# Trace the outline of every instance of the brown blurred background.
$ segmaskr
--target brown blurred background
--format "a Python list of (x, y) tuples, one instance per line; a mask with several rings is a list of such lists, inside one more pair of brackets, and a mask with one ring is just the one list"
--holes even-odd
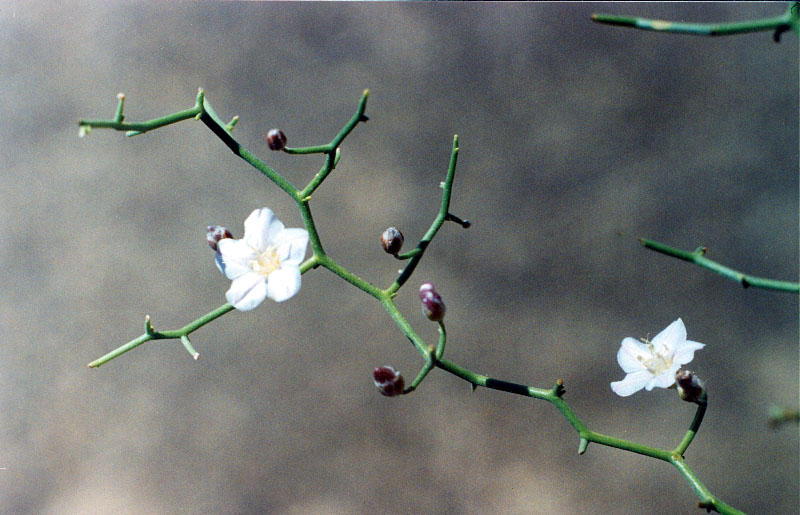
[(681, 316), (691, 339), (707, 344), (690, 366), (707, 382), (711, 408), (686, 460), (714, 495), (752, 514), (798, 512), (798, 428), (767, 429), (769, 404), (798, 404), (798, 297), (742, 287), (718, 275), (640, 248), (635, 237), (649, 237), (685, 249), (708, 246), (708, 256), (744, 272), (787, 280), (798, 280), (798, 43), (791, 32), (775, 45), (769, 32), (721, 38), (673, 36), (591, 24), (590, 13), (601, 11), (687, 21), (724, 21), (779, 15), (786, 4), (433, 4), (0, 2), (0, 145), (3, 287), (0, 305), (0, 513), (700, 513), (688, 484), (667, 464), (594, 444), (578, 457), (578, 436), (548, 403), (469, 386), (436, 370), (413, 395), (392, 399), (381, 397), (370, 382), (373, 367), (390, 363), (412, 379), (423, 362), (376, 302), (322, 269), (306, 274), (300, 294), (283, 304), (267, 301), (253, 312), (230, 314), (192, 335), (201, 360), (193, 362), (177, 340), (150, 343), (94, 371), (85, 364), (140, 334), (147, 313), (157, 329), (175, 329), (222, 304), (229, 282), (218, 273), (205, 240), (205, 225), (222, 223), (241, 236), (243, 219), (255, 208), (269, 205), (288, 226), (300, 226), (300, 216), (287, 196), (229, 151), (202, 123), (187, 121), (133, 139), (105, 129), (79, 140), (77, 119), (113, 117), (117, 92), (126, 92), (128, 121), (146, 120), (193, 106), (198, 86), (223, 119), (241, 115), (235, 135), (297, 186), (307, 183), (323, 161), (268, 152), (262, 137), (270, 127), (282, 127), (294, 147), (328, 142), (352, 114), (363, 89), (369, 88), (368, 121), (344, 141), (342, 162), (311, 203), (326, 250), (349, 269), (382, 287), (390, 283), (399, 264), (381, 252), (378, 239), (385, 227), (397, 225), (412, 246), (436, 215), (454, 133), (462, 142), (451, 211), (474, 222), (469, 230), (446, 224), (397, 302), (421, 336), (434, 343), (437, 329), (419, 313), (416, 288), (431, 280), (447, 302), (448, 358), (475, 371), (544, 388), (563, 377), (569, 403), (590, 429), (656, 446), (675, 447), (695, 413), (669, 389), (618, 398), (608, 384), (625, 376), (614, 359), (622, 338), (652, 336)]

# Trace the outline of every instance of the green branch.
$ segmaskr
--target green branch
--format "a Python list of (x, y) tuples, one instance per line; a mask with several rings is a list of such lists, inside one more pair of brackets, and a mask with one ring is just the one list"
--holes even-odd
[[(675, 450), (665, 450), (606, 435), (589, 430), (571, 409), (563, 398), (565, 391), (561, 379), (550, 390), (518, 384), (481, 375), (443, 359), (447, 336), (444, 324), (439, 321), (439, 341), (437, 347), (427, 346), (396, 307), (393, 300), (399, 290), (415, 270), (429, 244), (446, 221), (452, 221), (466, 228), (470, 223), (450, 213), (449, 208), (459, 148), (458, 137), (454, 136), (450, 162), (446, 178), (440, 185), (443, 191), (439, 213), (415, 249), (397, 257), (410, 260), (393, 284), (383, 290), (355, 275), (325, 253), (310, 208), (311, 195), (336, 166), (340, 156), (339, 145), (358, 123), (368, 120), (364, 113), (368, 92), (364, 92), (356, 112), (333, 140), (327, 145), (284, 150), (293, 154), (322, 153), (326, 155), (323, 167), (301, 192), (279, 174), (238, 143), (230, 133), (238, 118), (225, 125), (205, 100), (201, 89), (194, 108), (142, 123), (125, 123), (123, 112), (124, 95), (119, 96), (119, 104), (113, 120), (81, 120), (79, 125), (86, 133), (93, 128), (108, 128), (128, 131), (128, 135), (138, 134), (190, 118), (199, 119), (236, 154), (261, 172), (293, 198), (297, 204), (309, 235), (313, 255), (299, 266), (302, 274), (321, 266), (378, 300), (401, 331), (425, 360), (424, 365), (412, 383), (403, 393), (413, 392), (434, 368), (440, 368), (470, 383), (474, 389), (479, 386), (547, 401), (554, 405), (579, 435), (579, 453), (585, 453), (589, 443), (596, 443), (651, 457), (674, 464), (700, 498), (700, 506), (726, 514), (737, 514), (741, 513), (714, 498), (684, 462), (683, 455), (696, 434), (705, 413), (705, 402), (699, 409), (689, 430)], [(149, 341), (163, 339), (179, 339), (195, 360), (199, 355), (189, 340), (189, 334), (234, 309), (231, 304), (227, 303), (178, 330), (156, 332), (146, 317), (144, 334), (89, 364), (93, 369)]]
[(439, 213), (415, 249), (404, 254), (397, 256), (400, 260), (410, 258), (409, 262), (401, 272), (396, 280), (387, 289), (387, 293), (395, 293), (409, 279), (422, 257), (429, 244), (445, 221), (454, 221), (466, 228), (470, 226), (469, 222), (461, 219), (449, 213), (450, 201), (458, 154), (458, 136), (454, 135), (451, 157), (446, 178), (440, 185), (443, 191)]
[(798, 2), (791, 4), (782, 16), (738, 22), (720, 23), (686, 23), (657, 20), (638, 17), (620, 16), (608, 14), (592, 14), (591, 19), (596, 22), (605, 24), (637, 28), (638, 29), (671, 33), (707, 36), (731, 35), (759, 31), (775, 31), (774, 38), (777, 43), (782, 33), (791, 30), (800, 35), (798, 19)]
[(149, 315), (145, 319), (145, 333), (137, 338), (97, 359), (87, 365), (91, 368), (97, 368), (111, 360), (137, 347), (142, 344), (152, 340), (169, 339), (180, 339), (189, 353), (194, 359), (198, 359), (199, 355), (194, 349), (188, 339), (188, 335), (205, 325), (234, 309), (231, 304), (227, 303), (218, 308), (177, 330), (165, 331), (155, 331), (151, 324)]
[(720, 264), (705, 257), (706, 247), (700, 247), (691, 252), (679, 249), (655, 241), (639, 238), (640, 243), (646, 248), (704, 267), (739, 283), (745, 288), (750, 287), (760, 288), (792, 293), (800, 293), (800, 283), (796, 283), (769, 279), (748, 275)]

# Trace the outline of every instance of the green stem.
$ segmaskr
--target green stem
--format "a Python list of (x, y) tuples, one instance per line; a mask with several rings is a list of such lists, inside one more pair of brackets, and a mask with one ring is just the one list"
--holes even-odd
[[(136, 338), (88, 364), (89, 368), (97, 368), (111, 360), (151, 340), (166, 339), (182, 339), (184, 346), (187, 344), (183, 339), (194, 331), (234, 309), (231, 304), (227, 303), (218, 308), (177, 330), (165, 331), (161, 332), (153, 330), (148, 316), (145, 322), (145, 333)], [(194, 355), (198, 354), (192, 348), (189, 352)]]
[(328, 154), (325, 165), (320, 171), (299, 194), (299, 198), (305, 198), (310, 196), (333, 170), (338, 160), (338, 148), (342, 141), (346, 138), (359, 122), (366, 122), (368, 119), (364, 114), (369, 93), (368, 89), (363, 92), (362, 97), (355, 113), (331, 142), (327, 145), (312, 147), (308, 147), (304, 149), (284, 149), (289, 153), (302, 153), (323, 152)]
[(630, 27), (645, 30), (682, 34), (709, 36), (731, 35), (759, 31), (779, 31), (776, 35), (776, 40), (780, 33), (790, 29), (798, 33), (798, 19), (796, 3), (793, 3), (784, 14), (780, 16), (739, 22), (721, 23), (690, 23), (674, 22), (635, 17), (606, 14), (595, 14), (591, 16), (592, 21), (605, 24)]
[(443, 191), (441, 204), (439, 213), (428, 230), (414, 250), (398, 257), (402, 259), (410, 257), (410, 260), (393, 284), (388, 287), (386, 291), (391, 294), (397, 291), (410, 277), (424, 254), (427, 247), (442, 225), (448, 218), (450, 201), (453, 181), (457, 162), (457, 158), (459, 149), (458, 144), (458, 136), (454, 135), (451, 157), (446, 178), (446, 179), (441, 185)]
[(686, 450), (694, 438), (703, 420), (707, 407), (707, 394), (703, 393), (701, 398), (698, 402), (698, 407), (694, 418), (689, 429), (682, 440), (673, 452), (675, 454), (683, 456)]
[(800, 293), (800, 283), (796, 283), (769, 279), (748, 275), (730, 268), (704, 257), (706, 250), (703, 246), (691, 252), (679, 249), (655, 241), (639, 238), (640, 243), (646, 248), (701, 266), (742, 284), (743, 287), (753, 287), (792, 293)]
[(736, 509), (728, 505), (715, 497), (699, 479), (696, 475), (686, 464), (682, 456), (674, 454), (670, 461), (673, 465), (686, 480), (695, 493), (701, 499), (697, 506), (708, 511), (714, 510), (724, 515), (746, 515), (741, 511)]
[(391, 296), (382, 291), (380, 299), (384, 308), (403, 333), (409, 340), (418, 352), (427, 360), (430, 356), (430, 351), (426, 346), (424, 342), (417, 334), (399, 311), (393, 301)]
[(677, 469), (700, 499), (700, 506), (727, 515), (743, 515), (743, 513), (715, 498), (684, 461), (682, 454), (691, 442), (702, 420), (706, 410), (705, 402), (700, 404), (689, 431), (675, 451), (657, 448), (606, 435), (589, 430), (585, 425), (574, 413), (563, 398), (563, 382), (559, 380), (553, 389), (547, 390), (500, 380), (478, 374), (446, 360), (436, 360), (435, 365), (444, 370), (471, 383), (474, 388), (479, 386), (548, 401), (558, 409), (580, 436), (579, 453), (583, 454), (589, 442), (596, 443), (650, 457), (670, 463)]

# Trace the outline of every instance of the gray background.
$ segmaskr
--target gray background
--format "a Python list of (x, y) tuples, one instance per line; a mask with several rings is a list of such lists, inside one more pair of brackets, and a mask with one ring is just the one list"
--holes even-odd
[(475, 223), (469, 230), (446, 224), (397, 302), (421, 336), (434, 343), (437, 329), (420, 314), (415, 289), (426, 279), (434, 282), (448, 305), (448, 359), (484, 374), (546, 388), (563, 377), (569, 403), (590, 429), (656, 446), (674, 447), (695, 413), (669, 389), (617, 398), (608, 383), (624, 377), (614, 358), (622, 338), (653, 336), (680, 315), (691, 339), (708, 344), (691, 365), (708, 383), (711, 408), (686, 460), (715, 495), (752, 513), (795, 513), (798, 508), (798, 433), (795, 425), (771, 432), (765, 423), (769, 404), (798, 404), (798, 297), (742, 287), (715, 274), (640, 248), (635, 237), (650, 237), (688, 250), (705, 244), (711, 258), (755, 275), (798, 280), (798, 50), (794, 34), (775, 45), (769, 33), (712, 39), (658, 34), (591, 24), (589, 15), (601, 11), (692, 21), (736, 20), (781, 14), (785, 4), (722, 5), (150, 3), (4, 2), (0, 3), (0, 209), (4, 287), (0, 299), (0, 511), (66, 513), (698, 513), (694, 493), (670, 465), (595, 444), (578, 457), (578, 437), (556, 409), (544, 402), (468, 386), (449, 374), (434, 371), (415, 394), (389, 400), (371, 386), (371, 368), (389, 363), (413, 378), (422, 361), (376, 302), (322, 269), (308, 273), (298, 296), (280, 305), (268, 300), (254, 312), (230, 314), (192, 335), (202, 358), (193, 362), (177, 340), (148, 344), (94, 372), (85, 364), (141, 333), (146, 313), (158, 329), (175, 329), (222, 304), (229, 282), (217, 272), (205, 240), (205, 225), (218, 222), (242, 234), (242, 221), (255, 207), (270, 206), (289, 227), (301, 224), (299, 215), (285, 194), (229, 152), (201, 123), (188, 121), (135, 138), (100, 130), (78, 140), (76, 119), (113, 116), (118, 91), (127, 93), (127, 120), (148, 119), (190, 107), (200, 85), (221, 117), (242, 116), (235, 136), (298, 186), (320, 169), (321, 159), (268, 152), (262, 134), (280, 126), (294, 146), (327, 143), (354, 111), (363, 88), (370, 88), (369, 120), (346, 140), (340, 165), (311, 203), (327, 252), (356, 273), (382, 287), (390, 283), (399, 264), (381, 252), (377, 237), (390, 224), (402, 228), (411, 247), (436, 215), (453, 134), (462, 142), (451, 210)]

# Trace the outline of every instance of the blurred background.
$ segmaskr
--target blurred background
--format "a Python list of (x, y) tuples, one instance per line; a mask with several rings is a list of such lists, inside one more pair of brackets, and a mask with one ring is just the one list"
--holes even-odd
[(622, 338), (652, 336), (681, 316), (691, 339), (707, 344), (690, 365), (707, 383), (711, 403), (701, 430), (685, 457), (715, 496), (751, 514), (798, 512), (798, 426), (768, 429), (769, 405), (798, 405), (798, 296), (742, 287), (716, 274), (641, 248), (635, 238), (644, 236), (687, 250), (706, 245), (710, 258), (753, 275), (798, 281), (798, 43), (790, 32), (777, 45), (769, 32), (718, 38), (667, 35), (592, 24), (592, 11), (687, 21), (729, 21), (780, 15), (786, 4), (755, 4), (174, 3), (4, 1), (0, 3), (0, 197), (3, 287), (0, 297), (0, 512), (5, 513), (699, 513), (692, 489), (670, 465), (595, 444), (579, 457), (577, 435), (557, 410), (544, 402), (469, 386), (451, 375), (435, 370), (413, 395), (386, 399), (372, 386), (372, 368), (390, 364), (412, 379), (423, 362), (377, 302), (321, 268), (304, 275), (302, 292), (283, 304), (266, 301), (253, 312), (230, 314), (192, 334), (201, 359), (193, 361), (177, 340), (150, 343), (94, 371), (85, 364), (142, 333), (147, 314), (157, 330), (176, 329), (223, 304), (230, 283), (218, 272), (204, 237), (207, 224), (225, 224), (241, 237), (243, 220), (255, 208), (269, 206), (289, 228), (302, 224), (294, 205), (279, 189), (235, 156), (200, 122), (188, 121), (133, 138), (104, 129), (78, 139), (78, 118), (112, 118), (118, 92), (126, 93), (126, 120), (141, 121), (192, 107), (199, 86), (222, 119), (240, 115), (236, 138), (299, 187), (323, 165), (319, 156), (291, 156), (268, 151), (262, 136), (279, 126), (294, 147), (327, 143), (351, 116), (365, 87), (370, 89), (366, 123), (345, 141), (339, 166), (315, 195), (311, 205), (327, 252), (355, 273), (384, 288), (394, 279), (399, 264), (380, 250), (379, 236), (388, 225), (401, 228), (411, 249), (438, 212), (453, 136), (459, 134), (461, 149), (450, 211), (473, 222), (471, 229), (445, 224), (397, 302), (421, 337), (434, 344), (437, 328), (419, 313), (417, 287), (432, 280), (447, 304), (448, 359), (480, 373), (548, 389), (563, 377), (570, 406), (592, 430), (670, 449), (680, 441), (696, 410), (668, 389), (618, 398), (608, 384), (625, 376), (615, 359)]

